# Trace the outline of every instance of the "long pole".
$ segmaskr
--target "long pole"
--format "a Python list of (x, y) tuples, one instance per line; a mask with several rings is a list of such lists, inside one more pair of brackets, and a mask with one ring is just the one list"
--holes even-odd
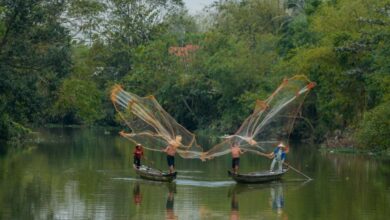
[(296, 172), (302, 175), (308, 179), (308, 180), (312, 180), (312, 178), (311, 178), (300, 171), (293, 167), (291, 165), (284, 162), (283, 163)]

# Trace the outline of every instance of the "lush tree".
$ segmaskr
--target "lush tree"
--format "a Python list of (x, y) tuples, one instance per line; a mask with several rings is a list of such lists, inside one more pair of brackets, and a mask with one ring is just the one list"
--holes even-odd
[(60, 95), (55, 107), (57, 112), (61, 115), (64, 121), (63, 122), (68, 124), (81, 123), (92, 124), (99, 119), (103, 118), (102, 111), (102, 93), (98, 89), (96, 85), (91, 81), (71, 78), (65, 80), (62, 85), (59, 91)]
[(139, 46), (147, 43), (157, 37), (161, 31), (160, 26), (164, 17), (168, 14), (175, 11), (176, 8), (182, 6), (182, 2), (179, 0), (170, 1), (166, 0), (141, 1), (127, 0), (111, 0), (106, 3), (108, 8), (107, 13), (107, 19), (103, 30), (102, 37), (109, 48), (110, 55), (106, 61), (108, 67), (108, 71), (115, 76), (116, 79), (120, 78), (129, 72), (132, 68), (135, 51), (134, 50)]
[[(311, 79), (318, 83), (314, 104), (316, 111), (312, 118), (316, 125), (319, 138), (336, 130), (342, 130), (356, 126), (362, 118), (365, 111), (379, 104), (382, 96), (387, 93), (388, 79), (383, 61), (388, 59), (383, 55), (383, 49), (388, 43), (388, 28), (387, 23), (388, 15), (381, 13), (387, 6), (376, 1), (353, 1), (346, 0), (335, 2), (330, 2), (320, 5), (312, 16), (304, 20), (304, 26), (295, 24), (301, 16), (297, 16), (285, 30), (293, 35), (282, 37), (281, 44), (283, 50), (288, 49), (288, 55), (285, 60), (277, 65), (275, 70), (286, 74), (305, 73), (309, 75)], [(293, 32), (298, 27), (303, 27), (303, 31)], [(297, 39), (306, 39), (305, 43), (300, 43)]]
[(356, 136), (359, 143), (360, 147), (368, 149), (380, 151), (390, 149), (390, 141), (388, 137), (390, 136), (390, 102), (388, 101), (377, 106), (369, 111), (365, 112), (364, 117), (361, 123), (358, 131)]
[(120, 82), (125, 88), (141, 96), (154, 95), (166, 110), (186, 127), (192, 130), (214, 130), (220, 134), (234, 132), (252, 110), (256, 99), (266, 99), (283, 78), (298, 74), (306, 74), (312, 80), (317, 82), (317, 86), (306, 102), (302, 114), (312, 125), (297, 124), (296, 137), (307, 137), (310, 129), (319, 141), (343, 130), (356, 131), (356, 139), (362, 147), (388, 149), (388, 143), (376, 135), (387, 136), (386, 121), (390, 90), (390, 53), (389, 5), (386, 1), (366, 0), (349, 0), (329, 1), (313, 0), (265, 1), (261, 0), (221, 1), (214, 3), (206, 17), (207, 25), (199, 24), (197, 18), (189, 15), (180, 0), (153, 0), (149, 1), (123, 0), (75, 1), (18, 0), (14, 1), (0, 1), (0, 138), (5, 138), (26, 123), (51, 122), (86, 124), (114, 124), (114, 112), (108, 97), (110, 86)]
[(104, 16), (107, 10), (106, 5), (104, 1), (78, 0), (71, 0), (67, 2), (67, 9), (63, 16), (63, 22), (71, 31), (73, 39), (77, 39), (78, 41), (85, 42), (90, 45), (96, 40), (98, 39), (102, 31), (102, 23), (105, 21)]
[(15, 125), (47, 121), (49, 113), (56, 96), (55, 92), (61, 79), (67, 75), (71, 64), (70, 57), (70, 40), (68, 32), (61, 24), (61, 15), (65, 8), (63, 2), (59, 1), (29, 0), (17, 0), (13, 1), (0, 1), (0, 73), (0, 93), (5, 104), (1, 113), (6, 124), (10, 124), (12, 129)]

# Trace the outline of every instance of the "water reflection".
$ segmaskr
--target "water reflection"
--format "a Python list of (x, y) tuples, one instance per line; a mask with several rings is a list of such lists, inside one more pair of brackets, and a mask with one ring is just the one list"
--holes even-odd
[[(181, 168), (180, 175), (175, 185), (137, 179), (128, 158), (132, 155), (132, 149), (127, 142), (116, 135), (101, 135), (101, 132), (88, 129), (61, 129), (59, 130), (46, 130), (45, 142), (22, 150), (11, 150), (0, 156), (0, 219), (165, 219), (249, 219), (387, 219), (390, 215), (389, 203), (390, 199), (390, 172), (389, 159), (374, 158), (366, 156), (352, 155), (319, 154), (313, 146), (292, 148), (290, 162), (305, 173), (313, 177), (314, 181), (305, 184), (296, 180), (297, 175), (292, 172), (285, 175), (282, 182), (265, 184), (242, 185), (237, 184), (227, 177), (224, 171), (230, 159), (228, 156), (203, 163), (197, 160), (185, 160), (178, 158), (177, 162)], [(268, 161), (263, 162), (254, 156), (247, 154), (241, 165), (243, 172), (248, 172), (255, 167), (263, 166), (268, 168)], [(167, 163), (163, 154), (150, 152), (147, 157), (156, 162), (156, 166), (162, 167)]]
[[(261, 216), (267, 219), (280, 219), (287, 220), (288, 218), (287, 212), (285, 211), (285, 207), (284, 188), (287, 187), (287, 183), (281, 182), (271, 182), (273, 183), (255, 184), (247, 184), (249, 185), (241, 184), (236, 185), (228, 191), (228, 195), (231, 199), (230, 202), (231, 206), (230, 213), (230, 219), (233, 220), (240, 219), (240, 215), (247, 217), (247, 211), (254, 212), (253, 208), (256, 207), (255, 209), (258, 214), (254, 218)], [(297, 191), (301, 186), (300, 184), (297, 189), (295, 184), (288, 184), (290, 189), (296, 188)], [(241, 201), (241, 206), (242, 210), (239, 209), (239, 201)]]
[(240, 219), (239, 212), (239, 206), (237, 196), (237, 194), (234, 190), (233, 193), (231, 197), (231, 206), (230, 219), (232, 220), (236, 220)]
[(170, 183), (172, 184), (168, 184), (168, 194), (166, 204), (166, 219), (169, 220), (174, 220), (179, 218), (175, 215), (174, 208), (174, 195), (176, 192), (176, 184), (174, 183)]
[(270, 186), (270, 200), (271, 206), (273, 211), (277, 213), (278, 216), (283, 217), (282, 219), (288, 219), (287, 214), (283, 212), (284, 205), (284, 200), (283, 187), (282, 183), (278, 183)]
[(140, 188), (140, 184), (137, 182), (136, 182), (133, 189), (133, 200), (135, 205), (138, 206), (140, 205), (142, 201), (142, 197)]

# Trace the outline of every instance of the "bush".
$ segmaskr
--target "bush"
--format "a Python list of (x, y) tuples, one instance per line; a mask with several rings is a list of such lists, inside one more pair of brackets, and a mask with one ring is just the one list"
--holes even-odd
[(7, 140), (9, 137), (9, 118), (7, 114), (3, 113), (1, 113), (0, 116), (0, 140)]
[(25, 127), (20, 124), (13, 121), (11, 119), (6, 113), (2, 113), (0, 116), (0, 141), (13, 141), (17, 140), (19, 142), (24, 140), (27, 134), (31, 133), (31, 130)]
[(364, 117), (357, 132), (357, 140), (360, 146), (372, 150), (378, 150), (382, 151), (390, 148), (390, 100), (381, 104), (369, 111), (364, 114)]

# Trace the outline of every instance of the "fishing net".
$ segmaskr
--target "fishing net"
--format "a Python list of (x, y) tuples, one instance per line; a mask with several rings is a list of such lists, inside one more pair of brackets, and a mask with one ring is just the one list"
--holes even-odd
[(175, 146), (178, 154), (184, 158), (200, 158), (203, 151), (201, 147), (196, 142), (195, 135), (188, 131), (163, 109), (157, 101), (154, 96), (140, 97), (135, 94), (125, 91), (118, 85), (113, 87), (111, 94), (111, 98), (116, 110), (124, 123), (132, 130), (129, 133), (122, 131), (120, 135), (136, 143), (142, 144), (145, 149), (157, 151), (163, 151), (169, 144)]
[(197, 144), (195, 136), (178, 123), (159, 104), (153, 96), (141, 97), (125, 91), (119, 86), (115, 86), (112, 91), (111, 98), (119, 115), (131, 130), (131, 133), (119, 132), (122, 136), (134, 142), (142, 144), (146, 149), (158, 151), (163, 151), (168, 144), (173, 145), (177, 147), (177, 152), (184, 158), (189, 158), (210, 159), (230, 153), (230, 147), (234, 143), (238, 143), (243, 150), (263, 155), (270, 152), (277, 144), (282, 141), (288, 145), (288, 141), (295, 121), (305, 98), (309, 92), (316, 84), (311, 82), (303, 75), (300, 75), (284, 80), (278, 88), (264, 101), (257, 101), (253, 112), (243, 123), (235, 134), (223, 137), (222, 142), (212, 147), (209, 151), (203, 152), (202, 148)]
[(293, 128), (294, 124), (305, 98), (311, 89), (315, 86), (315, 82), (310, 82), (304, 75), (298, 75), (289, 79), (285, 79), (277, 89), (264, 101), (257, 101), (253, 112), (243, 123), (235, 134), (223, 137), (223, 141), (210, 149), (203, 156), (208, 159), (230, 153), (230, 147), (234, 143), (238, 143), (243, 150), (259, 154), (265, 156), (265, 154), (271, 152), (279, 142), (283, 142), (288, 145), (288, 141)]

